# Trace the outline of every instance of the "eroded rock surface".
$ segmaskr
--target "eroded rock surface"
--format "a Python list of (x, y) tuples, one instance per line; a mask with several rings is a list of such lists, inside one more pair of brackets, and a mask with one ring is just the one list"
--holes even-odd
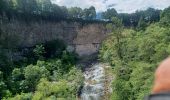
[(66, 21), (57, 22), (39, 21), (40, 22), (31, 21), (26, 23), (26, 22), (16, 20), (12, 20), (8, 22), (2, 21), (1, 26), (2, 31), (8, 34), (13, 34), (17, 35), (15, 36), (19, 42), (19, 46), (22, 47), (30, 47), (36, 45), (34, 44), (42, 43), (53, 40), (60, 39), (64, 41), (68, 46), (69, 44), (69, 48), (72, 47), (71, 49), (75, 51), (81, 56), (94, 54), (94, 53), (98, 52), (101, 42), (107, 37), (107, 33), (108, 33), (105, 27), (106, 23), (89, 23), (83, 24), (79, 22), (64, 22)]

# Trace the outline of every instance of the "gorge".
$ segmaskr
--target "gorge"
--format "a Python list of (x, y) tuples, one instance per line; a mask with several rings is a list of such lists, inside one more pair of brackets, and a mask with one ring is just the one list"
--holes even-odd
[[(97, 56), (98, 54), (101, 43), (108, 37), (109, 32), (110, 31), (106, 29), (106, 22), (98, 23), (97, 22), (93, 23), (72, 22), (62, 21), (58, 22), (42, 21), (32, 21), (28, 22), (16, 20), (12, 20), (8, 21), (1, 20), (1, 30), (14, 38), (17, 40), (17, 46), (20, 48), (29, 48), (38, 44), (45, 43), (49, 41), (57, 40), (61, 40), (62, 41), (67, 45), (67, 49), (69, 52), (73, 52), (77, 53), (80, 58), (81, 56), (81, 59), (89, 58), (88, 60), (84, 60), (89, 63), (83, 65), (84, 69), (84, 73), (83, 73), (85, 78), (81, 96), (80, 95), (81, 100), (103, 100), (106, 92), (112, 93), (111, 92), (111, 78), (109, 78), (109, 82), (107, 82), (109, 85), (107, 90), (105, 84), (107, 80), (107, 79), (104, 78), (107, 77), (105, 73), (106, 68), (107, 66), (106, 65), (99, 62), (96, 62), (97, 58), (93, 59), (89, 59), (94, 57), (91, 56)], [(80, 64), (82, 63), (81, 61)]]
[(32, 21), (30, 20), (29, 22), (14, 20), (7, 21), (1, 20), (1, 30), (5, 33), (9, 35), (14, 36), (17, 40), (19, 48), (20, 47), (31, 47), (37, 44), (44, 43), (50, 41), (59, 39), (65, 42), (68, 48), (68, 50), (73, 51), (74, 51), (80, 56), (84, 56), (93, 54), (98, 52), (101, 42), (107, 37), (108, 31), (105, 26), (106, 26), (106, 22), (94, 23), (72, 22), (63, 21), (57, 22), (44, 21), (46, 20), (40, 21)]

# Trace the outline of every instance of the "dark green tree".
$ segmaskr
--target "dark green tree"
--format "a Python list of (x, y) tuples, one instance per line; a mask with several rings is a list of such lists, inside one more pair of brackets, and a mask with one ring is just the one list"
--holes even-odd
[(90, 8), (85, 8), (83, 12), (83, 18), (85, 19), (92, 20), (90, 19), (95, 19), (96, 17), (96, 12), (95, 7), (91, 6)]
[(83, 10), (79, 7), (72, 7), (68, 9), (69, 13), (69, 17), (74, 18), (81, 18), (83, 13)]
[(40, 63), (42, 62), (37, 62), (37, 65), (31, 65), (27, 66), (24, 70), (25, 84), (26, 84), (25, 89), (25, 91), (30, 92), (35, 90), (37, 84), (41, 78), (45, 78), (49, 77), (49, 72), (43, 65), (42, 67)]
[(168, 26), (169, 28), (170, 24), (170, 7), (166, 8), (161, 14), (161, 18), (160, 22), (162, 26)]
[(108, 24), (107, 27), (108, 28), (111, 30), (112, 30), (112, 35), (115, 37), (116, 41), (115, 40), (116, 44), (115, 44), (117, 51), (116, 49), (118, 56), (118, 58), (122, 59), (122, 51), (121, 46), (122, 48), (121, 44), (122, 42), (121, 41), (122, 37), (123, 25), (121, 20), (116, 17), (112, 17), (112, 20), (113, 24)]
[(113, 18), (111, 17), (116, 17), (118, 15), (116, 10), (113, 8), (109, 9), (106, 9), (108, 10), (102, 13), (102, 17), (103, 19), (107, 19), (111, 20)]
[(38, 58), (36, 59), (43, 59), (43, 55), (45, 54), (45, 49), (43, 45), (36, 45), (36, 46), (33, 51), (34, 55)]
[(138, 23), (137, 29), (140, 30), (145, 30), (145, 29), (147, 26), (147, 24), (143, 18), (141, 17)]

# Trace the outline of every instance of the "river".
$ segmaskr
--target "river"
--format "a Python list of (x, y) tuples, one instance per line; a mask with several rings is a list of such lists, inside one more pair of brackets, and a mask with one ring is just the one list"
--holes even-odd
[(85, 69), (84, 74), (85, 79), (83, 88), (81, 94), (81, 100), (109, 100), (108, 97), (108, 93), (109, 95), (112, 91), (111, 85), (112, 79), (112, 77), (110, 77), (106, 70), (111, 67), (106, 64), (100, 63), (95, 63), (93, 64), (89, 68)]

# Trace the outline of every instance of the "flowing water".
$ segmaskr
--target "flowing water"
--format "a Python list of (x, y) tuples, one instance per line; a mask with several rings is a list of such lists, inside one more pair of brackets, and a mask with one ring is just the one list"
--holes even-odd
[[(89, 68), (86, 69), (84, 73), (85, 80), (84, 82), (84, 86), (82, 90), (81, 99), (82, 100), (104, 100), (104, 97), (106, 93), (106, 88), (107, 88), (106, 84), (105, 68), (109, 66), (104, 65), (106, 64), (97, 63), (95, 64), (94, 64)], [(112, 91), (110, 85), (108, 90), (107, 92), (111, 92)], [(109, 85), (111, 83), (110, 81)]]

